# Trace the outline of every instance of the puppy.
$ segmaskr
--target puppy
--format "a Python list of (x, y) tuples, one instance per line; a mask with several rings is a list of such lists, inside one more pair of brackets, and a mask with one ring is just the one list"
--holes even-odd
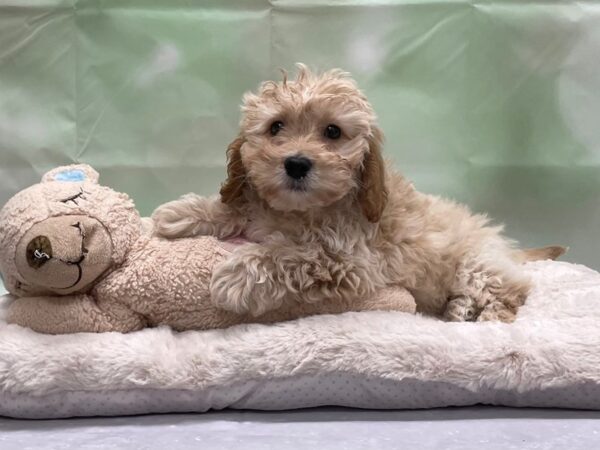
[(386, 167), (381, 152), (383, 136), (371, 106), (347, 73), (335, 69), (317, 76), (301, 64), (296, 79), (264, 82), (256, 93), (246, 93), (243, 100), (240, 134), (227, 150), (229, 176), (220, 191), (220, 198), (205, 198), (191, 194), (158, 208), (153, 216), (158, 233), (169, 238), (206, 234), (225, 238), (241, 236), (258, 243), (244, 246), (214, 271), (211, 292), (215, 304), (229, 310), (259, 315), (288, 301), (319, 302), (336, 297), (364, 297), (387, 285), (400, 285), (409, 289), (416, 299), (419, 311), (443, 316), (452, 321), (479, 320), (512, 321), (530, 291), (530, 283), (519, 265), (524, 260), (559, 256), (564, 250), (560, 246), (521, 252), (501, 234), (501, 227), (490, 226), (485, 216), (472, 214), (466, 207), (438, 197), (420, 193), (401, 175)]

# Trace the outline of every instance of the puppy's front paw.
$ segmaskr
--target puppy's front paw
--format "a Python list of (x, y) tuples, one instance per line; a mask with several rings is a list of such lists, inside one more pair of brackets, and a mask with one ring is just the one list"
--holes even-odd
[(160, 205), (151, 216), (154, 223), (154, 233), (159, 236), (167, 238), (179, 238), (193, 235), (194, 231), (197, 226), (197, 220), (187, 211), (184, 208), (179, 200)]
[(220, 264), (213, 272), (210, 289), (212, 302), (217, 307), (240, 314), (250, 314), (254, 316), (258, 316), (276, 307), (273, 296), (269, 297), (269, 276), (258, 267), (249, 268), (248, 263), (234, 257)]

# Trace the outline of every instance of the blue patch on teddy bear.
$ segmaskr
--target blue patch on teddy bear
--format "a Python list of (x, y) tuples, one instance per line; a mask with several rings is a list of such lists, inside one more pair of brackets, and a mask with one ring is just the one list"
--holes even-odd
[(86, 180), (86, 176), (85, 172), (79, 169), (73, 169), (57, 173), (54, 177), (55, 181), (71, 182), (81, 182)]

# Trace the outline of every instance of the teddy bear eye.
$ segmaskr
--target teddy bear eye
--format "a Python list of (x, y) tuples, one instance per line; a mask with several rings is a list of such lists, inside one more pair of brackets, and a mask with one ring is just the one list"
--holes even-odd
[(71, 203), (76, 205), (77, 206), (79, 205), (78, 200), (80, 199), (84, 200), (86, 199), (84, 190), (80, 188), (80, 192), (76, 194), (65, 199), (61, 200), (61, 202), (67, 204)]
[(37, 236), (29, 242), (26, 251), (27, 262), (29, 266), (35, 269), (39, 269), (52, 258), (52, 248), (50, 240), (45, 236)]

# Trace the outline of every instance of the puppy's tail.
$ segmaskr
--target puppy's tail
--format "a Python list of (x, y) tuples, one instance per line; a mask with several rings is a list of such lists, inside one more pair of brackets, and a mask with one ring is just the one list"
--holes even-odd
[(560, 246), (548, 246), (546, 247), (517, 250), (515, 253), (515, 258), (520, 262), (534, 261), (541, 260), (554, 260), (558, 258), (562, 255), (566, 253), (569, 249), (568, 247)]

